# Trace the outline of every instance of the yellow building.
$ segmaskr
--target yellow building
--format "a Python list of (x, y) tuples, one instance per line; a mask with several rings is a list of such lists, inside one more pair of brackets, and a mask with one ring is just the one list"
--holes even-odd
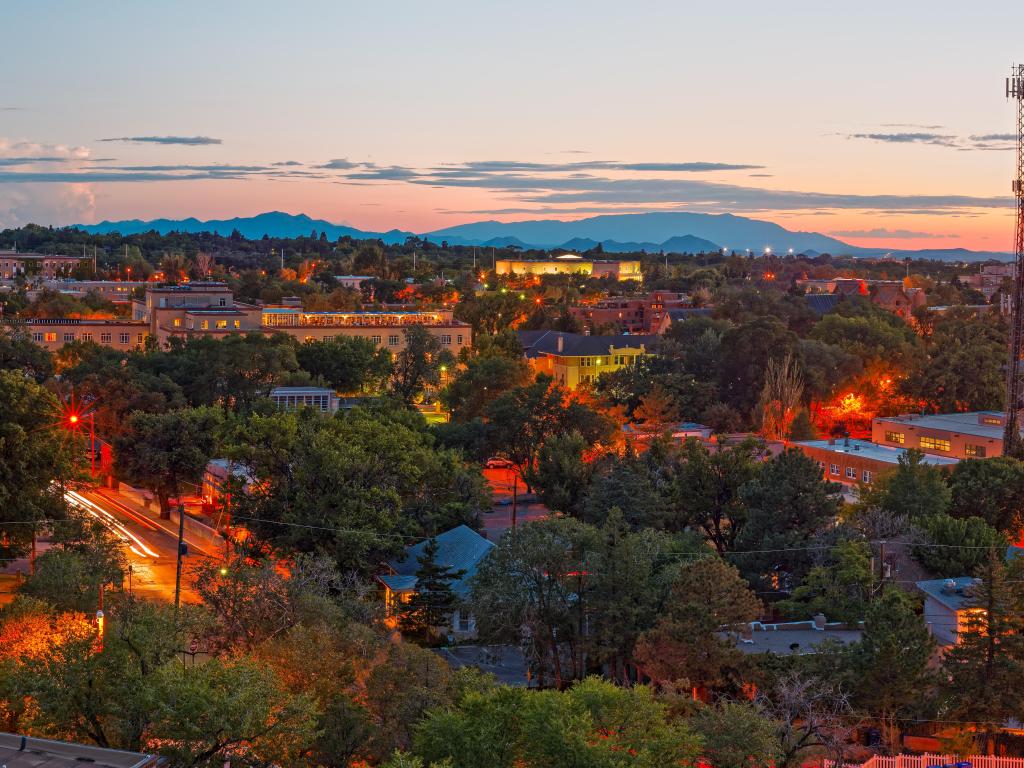
[(661, 339), (656, 335), (637, 335), (591, 336), (553, 331), (521, 331), (518, 335), (527, 359), (535, 372), (551, 376), (555, 381), (569, 389), (574, 389), (581, 384), (593, 384), (600, 375), (618, 370), (634, 362), (640, 357), (654, 354), (653, 348)]
[(535, 276), (561, 274), (579, 274), (596, 277), (611, 276), (619, 280), (642, 280), (640, 262), (636, 260), (625, 260), (619, 261), (586, 259), (576, 254), (566, 254), (549, 259), (536, 260), (528, 259), (500, 259), (495, 261), (495, 272), (499, 275), (508, 275)]

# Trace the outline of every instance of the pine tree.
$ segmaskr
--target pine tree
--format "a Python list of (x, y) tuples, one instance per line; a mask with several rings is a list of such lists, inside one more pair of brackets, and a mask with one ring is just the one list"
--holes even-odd
[(453, 610), (456, 598), (451, 588), (451, 584), (463, 575), (465, 571), (454, 571), (448, 566), (438, 564), (435, 560), (438, 549), (437, 539), (430, 539), (426, 544), (422, 553), (417, 559), (418, 567), (416, 574), (417, 582), (415, 590), (408, 601), (402, 604), (399, 614), (399, 627), (403, 633), (428, 638), (440, 627), (447, 625)]

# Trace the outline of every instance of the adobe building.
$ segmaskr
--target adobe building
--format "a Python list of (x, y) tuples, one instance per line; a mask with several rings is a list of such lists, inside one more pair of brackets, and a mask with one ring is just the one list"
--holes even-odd
[(494, 271), (498, 275), (538, 276), (560, 274), (578, 274), (590, 277), (612, 277), (620, 281), (629, 280), (642, 280), (640, 260), (599, 260), (587, 259), (577, 254), (564, 254), (548, 259), (499, 259), (495, 261)]
[(0, 279), (13, 279), (19, 276), (39, 276), (45, 279), (51, 279), (68, 276), (74, 271), (82, 260), (92, 260), (83, 256), (52, 255), (33, 253), (22, 253), (8, 250), (0, 252)]
[(66, 344), (75, 341), (92, 342), (124, 352), (142, 348), (149, 334), (149, 326), (144, 322), (122, 319), (32, 318), (25, 321), (25, 329), (32, 341), (52, 352), (56, 352)]
[[(830, 481), (850, 485), (864, 484), (871, 485), (881, 473), (897, 467), (901, 458), (908, 453), (905, 449), (879, 445), (872, 442), (847, 438), (843, 439), (800, 441), (794, 444), (815, 461), (822, 470), (824, 478)], [(958, 459), (942, 456), (926, 455), (923, 462), (942, 468), (948, 468), (958, 463)]]
[(1005, 414), (997, 411), (979, 411), (973, 412), (928, 415), (908, 414), (890, 417), (875, 417), (872, 422), (872, 441), (880, 445), (893, 447), (919, 450), (929, 455), (964, 459), (989, 458), (1002, 455)]

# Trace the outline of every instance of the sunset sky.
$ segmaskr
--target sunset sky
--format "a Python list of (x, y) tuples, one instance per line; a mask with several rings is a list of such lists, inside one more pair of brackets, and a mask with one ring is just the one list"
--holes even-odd
[(1010, 250), (1013, 110), (1004, 97), (1003, 80), (1012, 61), (1024, 60), (1024, 4), (1018, 0), (971, 4), (959, 2), (714, 2), (578, 1), (293, 2), (38, 2), (7, 0), (0, 9), (0, 225), (94, 223), (103, 219), (172, 217), (225, 218), (281, 209), (373, 230), (397, 228), (421, 232), (479, 219), (576, 218), (597, 213), (656, 210), (726, 211), (833, 235), (855, 245)]

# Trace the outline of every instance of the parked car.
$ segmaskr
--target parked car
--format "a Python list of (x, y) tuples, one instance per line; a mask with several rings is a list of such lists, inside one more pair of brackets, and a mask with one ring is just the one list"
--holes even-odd
[(490, 457), (485, 463), (485, 467), (489, 469), (503, 468), (510, 469), (514, 467), (514, 463), (507, 459), (502, 457)]

